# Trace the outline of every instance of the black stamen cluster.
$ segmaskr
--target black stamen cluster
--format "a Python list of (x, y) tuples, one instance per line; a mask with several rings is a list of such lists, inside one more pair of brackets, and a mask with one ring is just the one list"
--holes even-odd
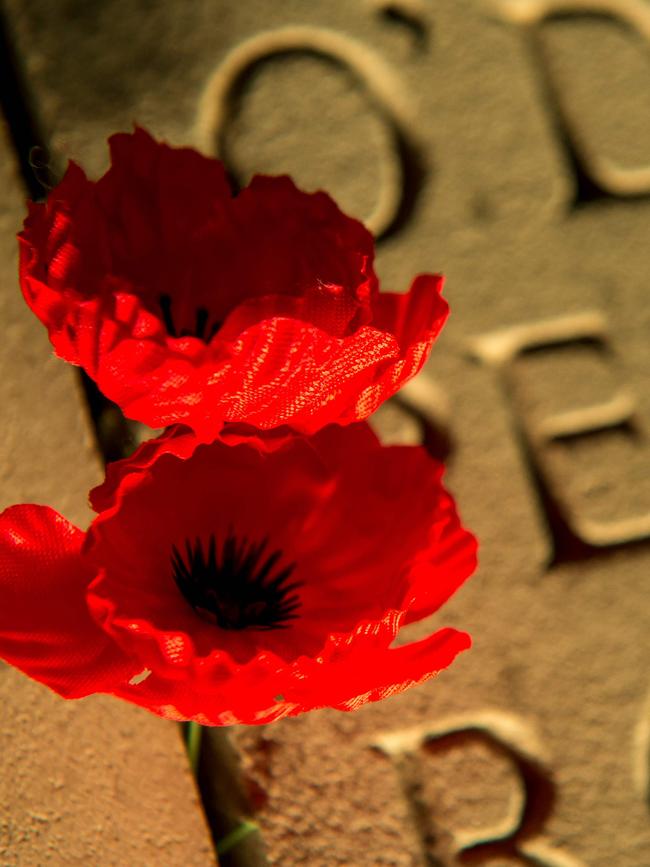
[(222, 322), (214, 322), (207, 333), (206, 332), (210, 316), (209, 311), (203, 307), (196, 308), (196, 318), (194, 331), (185, 329), (178, 333), (174, 323), (172, 312), (172, 299), (170, 295), (162, 293), (159, 297), (159, 303), (164, 323), (168, 334), (173, 337), (195, 336), (198, 338), (209, 342), (221, 326)]
[(206, 550), (199, 538), (185, 541), (183, 554), (173, 545), (171, 559), (173, 577), (181, 593), (199, 615), (224, 629), (240, 630), (245, 628), (270, 629), (286, 629), (290, 621), (296, 618), (301, 599), (295, 592), (302, 582), (288, 581), (295, 568), (295, 562), (277, 570), (283, 552), (278, 550), (267, 555), (268, 539), (252, 544), (245, 536), (238, 541), (233, 533), (229, 532), (219, 547), (215, 536), (211, 535)]

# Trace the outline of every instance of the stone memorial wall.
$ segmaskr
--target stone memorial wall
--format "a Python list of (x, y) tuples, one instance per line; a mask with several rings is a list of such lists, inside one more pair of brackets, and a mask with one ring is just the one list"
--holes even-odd
[[(305, 190), (324, 188), (377, 234), (377, 269), (384, 288), (404, 290), (418, 271), (443, 271), (452, 314), (426, 368), (374, 421), (387, 442), (423, 442), (449, 465), (447, 480), (481, 545), (479, 571), (432, 620), (409, 627), (408, 640), (446, 624), (471, 631), (475, 646), (434, 681), (352, 714), (323, 710), (271, 726), (206, 732), (202, 773), (206, 801), (227, 826), (251, 817), (261, 828), (229, 853), (226, 863), (290, 865), (480, 865), (484, 867), (646, 867), (650, 862), (650, 614), (648, 600), (650, 565), (650, 6), (647, 0), (282, 0), (190, 0), (184, 3), (113, 0), (5, 0), (5, 15), (24, 81), (24, 99), (59, 168), (72, 156), (96, 177), (107, 165), (106, 136), (139, 123), (173, 144), (190, 144), (224, 159), (234, 180), (244, 185), (253, 173), (290, 173)], [(2, 729), (2, 755), (22, 748), (19, 772), (3, 757), (1, 863), (208, 864), (213, 856), (180, 759), (150, 718), (105, 699), (65, 706), (3, 669), (0, 684), (11, 730)], [(42, 334), (37, 352), (3, 354), (3, 413), (19, 413), (21, 428), (3, 423), (4, 503), (31, 498), (60, 505), (73, 520), (98, 469), (88, 453), (85, 477), (75, 463), (87, 435), (78, 414), (58, 428), (39, 394), (67, 403), (71, 376), (47, 355)], [(39, 776), (47, 751), (32, 757), (21, 745), (32, 729), (29, 692), (72, 725), (115, 718), (114, 772), (114, 798), (104, 801), (108, 826), (86, 834), (84, 856), (47, 861), (47, 844), (69, 837), (26, 815), (21, 790), (6, 780), (6, 772)], [(122, 817), (120, 765), (132, 727), (134, 752), (146, 767), (139, 786), (155, 786), (166, 806)], [(156, 862), (148, 854), (112, 857), (98, 842), (124, 821), (152, 838), (161, 833), (176, 841)], [(19, 307), (11, 243), (3, 240), (2, 304)], [(21, 220), (15, 187), (1, 217), (8, 238)], [(46, 816), (57, 808), (53, 790), (28, 790)], [(103, 788), (92, 762), (89, 776), (71, 785)], [(10, 326), (22, 346), (21, 325)], [(167, 787), (158, 788), (163, 763)]]
[[(212, 847), (178, 732), (164, 721), (104, 695), (79, 702), (64, 702), (47, 689), (0, 662), (0, 864), (4, 867), (40, 867), (47, 865), (160, 865), (206, 867), (215, 863)], [(86, 492), (101, 479), (101, 464), (95, 450), (78, 380), (73, 370), (53, 357), (45, 330), (27, 308), (18, 289), (16, 230), (24, 218), (25, 198), (4, 126), (0, 125), (0, 309), (4, 330), (0, 346), (0, 400), (2, 407), (0, 434), (0, 509), (16, 503), (31, 502), (51, 505), (84, 528), (92, 516), (86, 504)]]

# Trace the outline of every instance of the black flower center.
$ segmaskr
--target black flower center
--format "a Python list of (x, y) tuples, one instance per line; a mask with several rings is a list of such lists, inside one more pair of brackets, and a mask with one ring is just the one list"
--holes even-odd
[(210, 316), (209, 311), (204, 307), (197, 307), (195, 314), (195, 321), (192, 328), (184, 328), (178, 332), (172, 312), (172, 299), (170, 295), (162, 293), (159, 297), (159, 303), (164, 324), (168, 334), (173, 337), (195, 336), (200, 339), (208, 343), (223, 324), (218, 321), (213, 322), (208, 330)]
[(220, 546), (212, 534), (206, 549), (200, 539), (186, 540), (183, 554), (173, 545), (171, 559), (173, 577), (182, 594), (196, 612), (205, 619), (224, 629), (240, 630), (245, 628), (272, 629), (286, 628), (296, 616), (301, 601), (295, 592), (301, 583), (288, 581), (295, 568), (295, 562), (283, 567), (279, 564), (283, 553), (279, 550), (267, 554), (268, 540), (253, 544), (245, 537), (239, 540), (229, 531)]

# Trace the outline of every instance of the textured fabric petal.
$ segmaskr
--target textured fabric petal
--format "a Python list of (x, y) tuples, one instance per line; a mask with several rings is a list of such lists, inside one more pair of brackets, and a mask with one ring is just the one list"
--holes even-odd
[(344, 215), (324, 192), (304, 194), (286, 177), (256, 177), (236, 198), (231, 196), (222, 165), (189, 149), (157, 143), (143, 130), (111, 137), (111, 169), (95, 184), (74, 163), (44, 205), (32, 205), (20, 239), (20, 279), (26, 302), (46, 326), (57, 355), (84, 368), (100, 389), (129, 416), (152, 427), (187, 424), (205, 441), (212, 441), (226, 423), (248, 424), (264, 429), (287, 426), (309, 434), (330, 423), (348, 424), (365, 418), (421, 368), (447, 313), (447, 304), (440, 298), (441, 277), (421, 275), (405, 295), (378, 294), (372, 237), (360, 223)]
[(443, 629), (419, 641), (393, 648), (388, 647), (381, 627), (375, 631), (365, 625), (344, 640), (332, 639), (321, 658), (305, 660), (297, 683), (288, 694), (301, 709), (330, 706), (341, 710), (355, 710), (367, 702), (380, 700), (395, 695), (432, 677), (449, 666), (457, 655), (471, 646), (470, 635), (449, 628)]
[[(382, 448), (366, 423), (348, 427), (330, 426), (311, 438), (270, 439), (274, 447), (265, 448), (262, 433), (247, 442), (242, 436), (237, 445), (202, 445), (181, 429), (142, 446), (130, 459), (116, 464), (103, 486), (92, 494), (95, 506), (104, 509), (89, 531), (85, 553), (98, 564), (98, 575), (89, 590), (89, 605), (97, 620), (129, 654), (136, 654), (142, 665), (177, 680), (196, 676), (216, 650), (229, 654), (235, 664), (244, 665), (266, 650), (289, 662), (303, 655), (320, 655), (328, 634), (353, 632), (360, 620), (381, 620), (389, 609), (434, 610), (470, 573), (446, 569), (445, 556), (437, 560), (436, 546), (451, 521), (457, 538), (473, 552), (473, 538), (459, 525), (450, 499), (440, 484), (441, 468), (422, 448), (398, 447)], [(200, 619), (181, 597), (172, 577), (170, 558), (172, 547), (183, 551), (192, 540), (224, 539), (234, 528), (241, 539), (268, 540), (269, 551), (282, 552), (281, 565), (293, 564), (292, 578), (300, 587), (300, 618), (287, 629), (264, 632), (258, 630), (222, 631)]]
[[(137, 704), (168, 719), (191, 719), (205, 724), (264, 723), (328, 705), (346, 711), (394, 694), (433, 676), (469, 645), (469, 637), (449, 628), (411, 645), (393, 646), (403, 625), (438, 608), (467, 576), (475, 561), (475, 541), (460, 525), (452, 500), (441, 485), (442, 467), (420, 447), (382, 447), (366, 423), (348, 426), (330, 425), (313, 437), (257, 432), (248, 440), (243, 425), (224, 430), (221, 440), (205, 445), (180, 426), (141, 446), (131, 458), (114, 465), (91, 499), (99, 513), (85, 535), (47, 507), (13, 506), (0, 517), (0, 656), (68, 698), (103, 691)], [(290, 606), (275, 619), (264, 619), (271, 598)]]
[(393, 648), (389, 644), (399, 628), (400, 616), (393, 612), (381, 623), (365, 623), (349, 636), (330, 636), (321, 656), (317, 658), (302, 657), (289, 665), (274, 653), (262, 652), (244, 666), (237, 666), (224, 654), (206, 661), (204, 669), (196, 678), (164, 679), (155, 673), (140, 687), (129, 686), (114, 694), (138, 703), (168, 719), (191, 719), (206, 725), (264, 724), (319, 708), (331, 707), (344, 711), (356, 710), (365, 704), (396, 695), (433, 677), (450, 665), (458, 654), (472, 646), (468, 634), (447, 628), (417, 642)]
[(98, 513), (106, 512), (115, 505), (117, 494), (126, 477), (141, 472), (145, 474), (162, 454), (173, 454), (181, 458), (187, 458), (194, 452), (198, 443), (188, 430), (180, 426), (172, 426), (158, 437), (145, 441), (127, 458), (109, 463), (106, 468), (104, 481), (89, 492), (89, 502), (94, 511)]
[(91, 618), (85, 600), (86, 587), (93, 577), (92, 566), (79, 556), (84, 534), (49, 507), (22, 505), (6, 509), (0, 517), (0, 657), (68, 699), (111, 689), (121, 682), (126, 682), (135, 672), (118, 648)]
[[(373, 434), (334, 429), (326, 435), (329, 441), (342, 436), (352, 448), (345, 464), (341, 458), (326, 465), (327, 455), (317, 442), (296, 438), (266, 455), (253, 445), (227, 446), (218, 443), (201, 447), (185, 462), (165, 451), (168, 441), (161, 442), (161, 454), (144, 479), (137, 471), (123, 477), (112, 508), (102, 514), (90, 530), (88, 553), (106, 566), (90, 590), (91, 607), (102, 624), (132, 652), (141, 652), (143, 664), (186, 668), (210, 651), (215, 641), (214, 628), (198, 619), (180, 596), (171, 578), (170, 555), (172, 544), (182, 550), (187, 539), (224, 538), (233, 526), (241, 538), (269, 541), (269, 549), (284, 552), (283, 564), (297, 562), (293, 579), (302, 583), (303, 618), (290, 630), (258, 634), (228, 633), (220, 635), (221, 646), (242, 661), (264, 647), (290, 657), (319, 649), (329, 628), (347, 629), (375, 607), (378, 613), (398, 603), (407, 590), (401, 554), (427, 537), (427, 519), (408, 527), (408, 509), (395, 516), (394, 495), (399, 486), (412, 502), (410, 480), (421, 475), (420, 462), (429, 460), (421, 450), (413, 450), (400, 459), (379, 449)], [(387, 556), (377, 557), (376, 535), (382, 533), (394, 541)], [(366, 456), (355, 444), (369, 442), (375, 448)], [(366, 582), (372, 577), (376, 591), (369, 601)], [(322, 598), (327, 581), (337, 599)], [(385, 458), (385, 472), (378, 477), (377, 466)], [(338, 593), (345, 593), (346, 606), (339, 606)], [(132, 578), (133, 571), (140, 576), (136, 584)]]
[(299, 192), (289, 177), (256, 177), (235, 199), (231, 196), (222, 164), (187, 148), (173, 148), (153, 140), (144, 130), (137, 128), (133, 135), (119, 134), (110, 137), (111, 168), (96, 185), (99, 207), (112, 226), (113, 270), (153, 300), (165, 293), (172, 299), (176, 334), (194, 326), (196, 307), (209, 305), (212, 320), (220, 321), (244, 298), (275, 293), (302, 295), (314, 292), (325, 302), (328, 297), (338, 302), (338, 326), (344, 329), (359, 308), (365, 306), (377, 283), (372, 269), (373, 245), (371, 236), (359, 222), (343, 215), (327, 194)]
[[(250, 424), (265, 430), (286, 424), (307, 435), (334, 421), (345, 424), (367, 417), (421, 368), (434, 337), (430, 334), (404, 358), (393, 334), (367, 326), (344, 338), (334, 337), (308, 323), (296, 319), (270, 318), (245, 330), (230, 346), (223, 361), (214, 360), (214, 352), (202, 354), (193, 361), (170, 354), (165, 348), (149, 340), (122, 340), (103, 357), (103, 365), (97, 372), (97, 384), (106, 395), (119, 404), (130, 418), (145, 420), (155, 428), (179, 422), (189, 426), (205, 441), (213, 440), (225, 422)], [(125, 371), (137, 371), (137, 380), (125, 375)]]
[[(160, 437), (145, 441), (127, 458), (109, 463), (107, 467), (104, 481), (89, 492), (89, 503), (95, 512), (100, 513), (107, 511), (114, 506), (121, 486), (127, 477), (135, 473), (146, 473), (163, 454), (172, 454), (182, 459), (188, 459), (201, 443), (188, 428), (181, 425), (170, 426)], [(219, 442), (232, 446), (245, 444), (262, 452), (270, 452), (286, 446), (295, 437), (295, 433), (288, 428), (277, 428), (269, 432), (262, 432), (250, 426), (232, 424), (223, 428), (217, 438)], [(367, 426), (357, 425), (366, 430), (371, 438), (375, 436)]]
[(430, 351), (448, 316), (449, 308), (441, 293), (444, 281), (441, 275), (421, 275), (414, 280), (409, 292), (404, 294), (384, 293), (378, 297), (373, 325), (382, 333), (391, 334), (397, 342), (399, 348), (392, 359), (387, 359), (385, 364), (377, 365), (374, 380), (360, 392), (354, 407), (341, 417), (340, 423), (367, 417), (372, 413), (389, 397), (394, 394), (410, 379), (418, 373), (428, 358)]
[(453, 499), (443, 488), (439, 496), (436, 520), (432, 523), (428, 545), (420, 551), (412, 566), (411, 575), (412, 582), (411, 589), (412, 596), (406, 605), (405, 624), (420, 620), (437, 611), (477, 568), (477, 540), (461, 524)]
[(285, 661), (271, 653), (263, 652), (244, 666), (237, 666), (227, 654), (214, 654), (199, 677), (170, 678), (166, 672), (159, 672), (144, 668), (141, 682), (119, 687), (112, 694), (141, 706), (167, 719), (179, 721), (192, 720), (204, 725), (263, 724), (302, 712), (299, 706), (287, 700), (283, 693), (290, 679), (290, 670)]

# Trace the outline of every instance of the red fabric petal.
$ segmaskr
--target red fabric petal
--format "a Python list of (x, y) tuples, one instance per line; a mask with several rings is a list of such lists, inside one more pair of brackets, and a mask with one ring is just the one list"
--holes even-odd
[(388, 364), (377, 366), (374, 380), (360, 392), (354, 407), (341, 417), (340, 423), (365, 418), (373, 412), (389, 397), (397, 392), (407, 381), (418, 373), (427, 359), (432, 347), (446, 320), (449, 312), (448, 304), (441, 295), (444, 279), (441, 275), (420, 275), (414, 281), (408, 293), (402, 294), (384, 293), (378, 297), (373, 325), (384, 333), (392, 334), (400, 349)]
[[(300, 320), (272, 318), (251, 327), (221, 350), (218, 346), (200, 351), (192, 361), (179, 350), (173, 353), (151, 340), (122, 339), (101, 358), (102, 366), (97, 370), (96, 379), (101, 390), (120, 405), (129, 417), (146, 421), (150, 426), (160, 427), (179, 422), (191, 426), (202, 440), (212, 441), (225, 422), (244, 423), (266, 429), (287, 424), (305, 433), (312, 432), (338, 418), (342, 412), (348, 411), (349, 421), (357, 420), (354, 410), (359, 391), (374, 380), (377, 366), (398, 356), (397, 345), (391, 335), (364, 328), (347, 338), (336, 338)], [(380, 388), (375, 388), (374, 402), (381, 401)]]
[(351, 635), (331, 635), (318, 658), (302, 657), (290, 664), (271, 652), (262, 652), (246, 665), (238, 666), (225, 654), (215, 655), (205, 663), (198, 675), (173, 681), (154, 674), (141, 687), (122, 690), (122, 697), (142, 703), (155, 713), (170, 719), (191, 719), (206, 725), (263, 724), (319, 708), (329, 707), (352, 712), (367, 703), (390, 697), (427, 680), (449, 666), (457, 655), (471, 646), (470, 636), (452, 629), (443, 629), (417, 642), (393, 648), (389, 646), (399, 627), (401, 617), (393, 611), (381, 623), (362, 623)]
[(328, 707), (349, 711), (357, 709), (367, 702), (380, 700), (395, 695), (432, 677), (449, 666), (457, 655), (471, 646), (470, 635), (449, 628), (441, 630), (419, 641), (394, 648), (389, 647), (383, 634), (383, 623), (378, 627), (364, 624), (352, 635), (342, 640), (337, 637), (331, 639), (321, 659), (304, 660), (299, 675), (288, 694), (301, 710)]
[(112, 167), (95, 185), (73, 164), (45, 205), (32, 205), (21, 238), (21, 285), (28, 304), (47, 327), (56, 353), (83, 367), (108, 397), (117, 402), (126, 414), (155, 428), (180, 423), (192, 427), (201, 439), (211, 442), (225, 423), (243, 423), (266, 429), (288, 425), (308, 434), (332, 422), (347, 424), (366, 417), (421, 368), (448, 311), (440, 295), (442, 278), (425, 275), (416, 279), (407, 295), (378, 295), (372, 238), (360, 223), (343, 215), (326, 194), (299, 192), (289, 178), (256, 177), (238, 197), (231, 198), (222, 165), (189, 149), (169, 148), (138, 128), (133, 135), (119, 134), (111, 138)]
[[(127, 477), (134, 473), (146, 473), (163, 454), (172, 454), (183, 459), (189, 458), (201, 443), (188, 428), (181, 425), (170, 426), (160, 437), (145, 441), (127, 458), (109, 463), (107, 467), (104, 481), (89, 492), (89, 503), (95, 512), (100, 513), (107, 511), (114, 506), (120, 487)], [(277, 428), (269, 432), (263, 432), (246, 425), (228, 425), (221, 430), (217, 438), (220, 442), (232, 446), (245, 444), (262, 452), (271, 452), (289, 444), (296, 434), (288, 428)], [(375, 437), (370, 428), (366, 428), (371, 437)]]
[[(247, 230), (239, 235), (238, 278), (244, 281), (245, 291), (238, 290), (225, 309), (233, 311), (243, 300), (258, 296), (283, 295), (306, 302), (310, 321), (333, 334), (340, 335), (365, 323), (370, 317), (370, 304), (379, 290), (373, 268), (374, 248), (372, 237), (361, 223), (343, 214), (332, 199), (324, 191), (308, 194), (298, 190), (290, 177), (255, 176), (235, 201), (233, 211), (234, 221)], [(254, 258), (246, 255), (252, 249), (256, 251)]]
[[(466, 635), (447, 628), (415, 644), (393, 647), (402, 625), (437, 610), (475, 566), (475, 541), (460, 525), (452, 500), (441, 486), (442, 467), (419, 448), (382, 448), (366, 423), (343, 428), (333, 424), (312, 438), (258, 433), (248, 441), (243, 427), (224, 431), (224, 441), (202, 446), (190, 432), (178, 428), (140, 447), (131, 459), (117, 463), (91, 498), (100, 512), (86, 536), (49, 508), (33, 506), (12, 507), (0, 517), (0, 656), (68, 698), (99, 691), (111, 693), (170, 719), (193, 719), (204, 724), (263, 723), (328, 705), (346, 711), (397, 693), (443, 670), (471, 642)], [(295, 575), (301, 582), (299, 616), (284, 629), (224, 629), (201, 619), (183, 597), (171, 575), (170, 550), (185, 540), (231, 531), (254, 540), (269, 536), (269, 550), (282, 550), (281, 562), (296, 562)]]
[(144, 442), (127, 458), (109, 463), (106, 468), (104, 481), (89, 492), (89, 504), (97, 514), (108, 511), (115, 503), (118, 491), (127, 476), (140, 472), (146, 472), (162, 454), (173, 454), (181, 458), (188, 458), (194, 451), (198, 442), (183, 426), (172, 426), (158, 437)]
[[(330, 426), (311, 438), (269, 438), (273, 446), (266, 448), (264, 434), (234, 447), (217, 443), (202, 446), (182, 429), (142, 446), (131, 459), (118, 463), (105, 484), (93, 494), (95, 505), (105, 509), (89, 531), (86, 553), (102, 568), (89, 590), (89, 604), (96, 619), (131, 656), (179, 689), (181, 682), (191, 683), (217, 659), (220, 665), (253, 666), (259, 654), (270, 654), (288, 664), (303, 656), (322, 657), (330, 634), (353, 634), (360, 621), (381, 622), (388, 610), (414, 610), (414, 619), (435, 610), (467, 577), (475, 546), (472, 536), (460, 527), (451, 500), (440, 485), (441, 467), (420, 448), (382, 448), (366, 423), (345, 428)], [(302, 583), (300, 617), (287, 630), (222, 630), (198, 617), (183, 599), (171, 576), (170, 555), (172, 544), (181, 550), (186, 539), (222, 538), (233, 528), (238, 536), (257, 541), (268, 536), (269, 551), (281, 550), (284, 564), (296, 562), (294, 578)], [(451, 537), (462, 555), (449, 559), (446, 539)], [(435, 546), (444, 541), (440, 556)]]
[(223, 349), (217, 344), (201, 350), (192, 361), (151, 341), (123, 338), (103, 356), (104, 365), (97, 371), (98, 386), (130, 416), (158, 428), (179, 421), (193, 428), (202, 440), (211, 441), (225, 422), (250, 424), (265, 430), (287, 424), (304, 433), (312, 433), (333, 421), (348, 424), (367, 417), (421, 368), (449, 310), (438, 292), (442, 281), (420, 278), (406, 295), (380, 296), (383, 331), (368, 325), (346, 337), (336, 337), (300, 319), (274, 317), (272, 306), (262, 314), (261, 308), (273, 299), (260, 299), (257, 303), (262, 321), (245, 329)]
[(92, 566), (79, 556), (84, 534), (49, 507), (22, 505), (8, 508), (0, 516), (0, 657), (67, 698), (76, 698), (100, 691), (110, 691), (119, 682), (127, 680), (136, 672), (116, 646), (91, 618), (85, 599), (87, 586), (94, 576)]
[(405, 624), (425, 618), (439, 609), (477, 568), (477, 540), (462, 526), (452, 498), (445, 490), (441, 488), (436, 518), (431, 527), (428, 545), (421, 550), (413, 564), (411, 572), (411, 597), (406, 603)]

